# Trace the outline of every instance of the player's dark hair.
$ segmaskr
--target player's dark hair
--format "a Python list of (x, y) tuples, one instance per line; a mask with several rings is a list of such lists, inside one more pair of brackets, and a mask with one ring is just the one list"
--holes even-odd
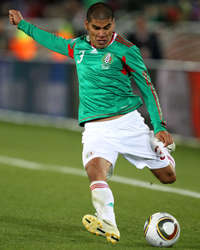
[(114, 13), (112, 9), (108, 4), (102, 2), (98, 2), (90, 6), (87, 12), (87, 21), (90, 22), (92, 18), (100, 20), (109, 19), (111, 18), (112, 20), (114, 17)]

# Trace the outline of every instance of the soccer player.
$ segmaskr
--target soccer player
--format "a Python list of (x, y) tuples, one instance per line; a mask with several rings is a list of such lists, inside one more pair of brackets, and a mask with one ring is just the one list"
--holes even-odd
[[(24, 20), (20, 12), (16, 10), (10, 10), (9, 15), (10, 23), (30, 36), (36, 41), (49, 49), (70, 57), (75, 60), (79, 82), (79, 95), (80, 100), (79, 111), (79, 124), (85, 128), (82, 137), (83, 149), (83, 164), (89, 177), (92, 202), (96, 211), (95, 215), (85, 215), (82, 220), (83, 224), (89, 232), (106, 237), (109, 242), (116, 243), (120, 240), (120, 234), (116, 222), (114, 210), (114, 200), (112, 192), (107, 182), (107, 178), (111, 176), (119, 153), (123, 155), (126, 159), (138, 168), (141, 169), (147, 166), (158, 179), (163, 183), (172, 183), (176, 180), (175, 167), (175, 163), (168, 151), (168, 146), (172, 144), (173, 140), (171, 136), (167, 131), (160, 107), (158, 98), (145, 65), (141, 57), (139, 49), (133, 44), (125, 39), (114, 31), (115, 25), (115, 21), (113, 12), (109, 5), (100, 2), (93, 5), (88, 9), (85, 24), (85, 28), (88, 34), (77, 38), (67, 40), (40, 29)], [(137, 110), (142, 104), (142, 99), (138, 96), (133, 94), (130, 80), (131, 76), (140, 90), (149, 113), (154, 130), (154, 132), (150, 130)]]

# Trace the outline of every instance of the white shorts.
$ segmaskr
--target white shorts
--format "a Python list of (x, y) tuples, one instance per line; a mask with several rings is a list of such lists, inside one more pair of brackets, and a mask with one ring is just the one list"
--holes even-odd
[(166, 157), (162, 160), (152, 149), (150, 143), (150, 137), (153, 136), (153, 132), (149, 128), (144, 122), (144, 119), (137, 110), (135, 110), (118, 118), (113, 120), (94, 122), (89, 122), (85, 124), (85, 128), (82, 136), (83, 150), (82, 157), (84, 167), (92, 159), (98, 157), (104, 158), (109, 161), (112, 165), (111, 170), (111, 174), (114, 168), (118, 155), (118, 154), (122, 154), (128, 161), (139, 169), (143, 169), (145, 166), (151, 169), (157, 169), (165, 167), (169, 165), (174, 160), (167, 150), (165, 150)]

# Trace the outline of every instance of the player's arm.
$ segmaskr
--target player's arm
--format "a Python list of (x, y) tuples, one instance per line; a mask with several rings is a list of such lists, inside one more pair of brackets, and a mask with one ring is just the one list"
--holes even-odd
[(37, 42), (47, 48), (51, 50), (59, 53), (65, 55), (73, 57), (72, 55), (73, 45), (74, 47), (73, 39), (64, 39), (49, 32), (43, 30), (28, 22), (24, 20), (22, 15), (19, 11), (15, 10), (9, 10), (9, 17), (10, 23), (17, 26), (17, 28), (21, 30), (31, 37)]
[(157, 138), (165, 144), (165, 146), (166, 146), (173, 143), (173, 141), (172, 137), (167, 131), (166, 127), (166, 123), (163, 117), (158, 97), (153, 85), (147, 69), (144, 63), (139, 50), (136, 46), (131, 46), (133, 47), (127, 49), (129, 50), (126, 56), (126, 62), (129, 67), (133, 70), (131, 73), (138, 87), (141, 92), (148, 111), (150, 115), (151, 121), (152, 124), (154, 128), (154, 132)]

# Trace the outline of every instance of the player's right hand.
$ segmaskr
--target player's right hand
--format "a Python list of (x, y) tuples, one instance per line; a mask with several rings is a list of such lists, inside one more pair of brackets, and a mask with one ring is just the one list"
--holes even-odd
[(21, 20), (23, 20), (23, 17), (21, 13), (22, 12), (12, 9), (10, 10), (9, 11), (9, 20), (12, 25), (18, 25)]

